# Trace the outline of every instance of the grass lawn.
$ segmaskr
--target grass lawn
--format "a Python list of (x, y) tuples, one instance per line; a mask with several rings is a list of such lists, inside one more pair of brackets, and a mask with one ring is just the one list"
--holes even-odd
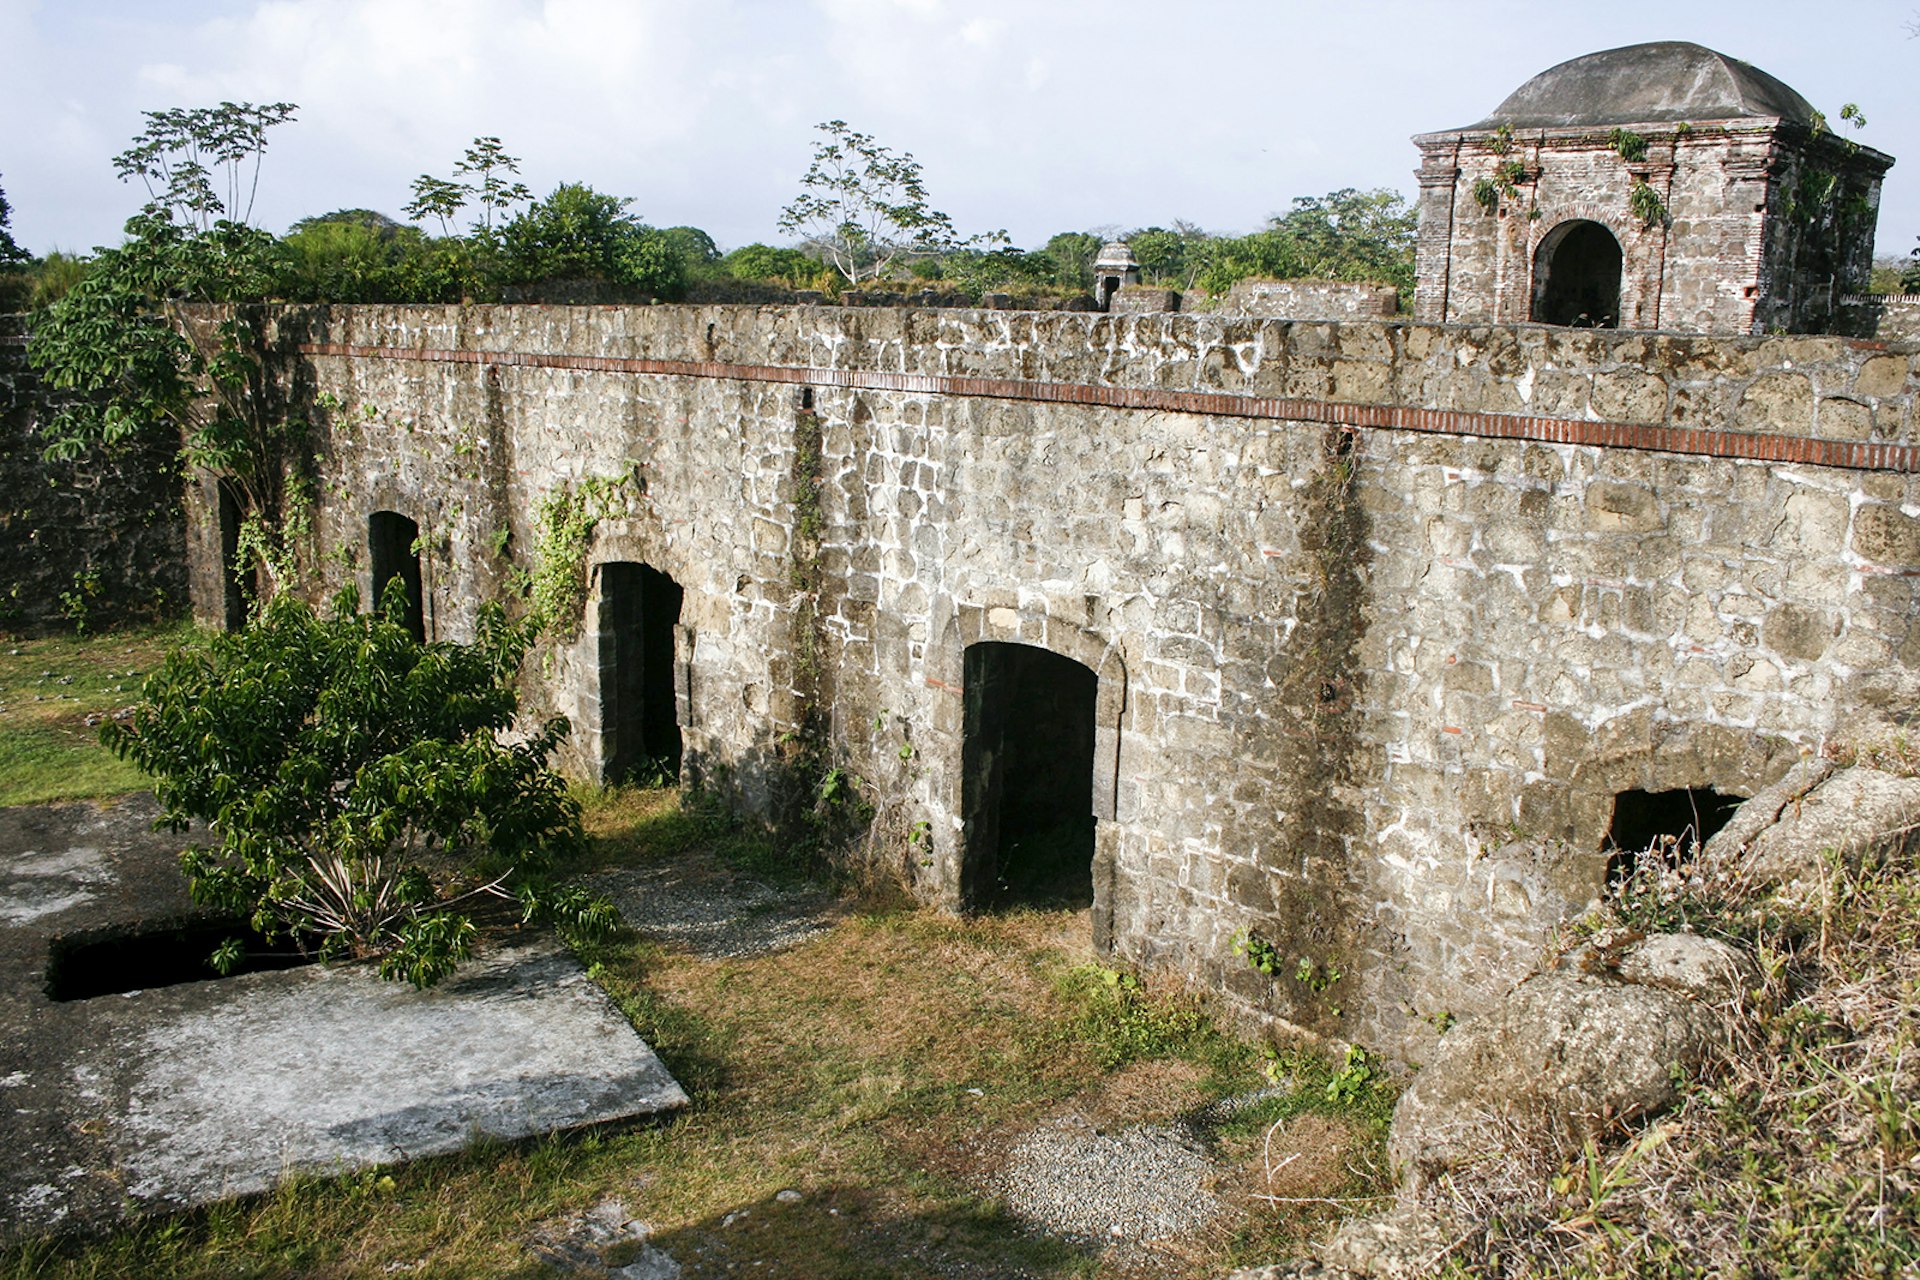
[(83, 637), (60, 636), (34, 639), (0, 639), (0, 806), (99, 798), (146, 788), (144, 775), (99, 745), (97, 722), (136, 701), (142, 679), (156, 668), (169, 650), (194, 641), (199, 633), (187, 623), (163, 627)]
[[(1115, 1249), (1043, 1236), (1016, 1220), (997, 1197), (993, 1177), (1017, 1137), (1069, 1107), (1108, 1126), (1168, 1121), (1215, 1099), (1264, 1086), (1270, 1055), (1217, 1031), (1193, 998), (1149, 989), (1095, 962), (1085, 913), (1026, 911), (961, 919), (896, 904), (855, 903), (839, 925), (786, 952), (717, 961), (662, 947), (630, 932), (579, 948), (582, 959), (692, 1095), (692, 1107), (665, 1123), (564, 1135), (330, 1179), (304, 1179), (261, 1198), (141, 1222), (102, 1239), (31, 1242), (0, 1253), (0, 1277), (539, 1276), (554, 1274), (526, 1246), (546, 1228), (617, 1197), (690, 1277), (1213, 1276), (1234, 1262), (1276, 1259), (1338, 1212), (1330, 1206), (1272, 1206), (1250, 1198), (1260, 1190), (1301, 1197), (1373, 1194), (1389, 1089), (1371, 1084), (1339, 1103), (1329, 1097), (1332, 1068), (1305, 1053), (1280, 1060), (1295, 1088), (1202, 1132), (1224, 1167), (1216, 1190), (1232, 1208), (1192, 1236), (1145, 1248)], [(661, 861), (766, 873), (778, 860), (767, 840), (673, 790), (594, 793), (586, 812), (597, 864)], [(1264, 1177), (1262, 1139), (1277, 1118), (1312, 1136), (1313, 1156), (1276, 1185)]]

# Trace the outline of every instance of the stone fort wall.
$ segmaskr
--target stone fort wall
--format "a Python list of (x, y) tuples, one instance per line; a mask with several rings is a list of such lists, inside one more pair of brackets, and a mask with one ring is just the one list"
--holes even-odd
[[(690, 771), (769, 806), (796, 735), (820, 723), (879, 811), (880, 854), (928, 900), (960, 907), (966, 884), (966, 649), (982, 639), (1041, 645), (1098, 673), (1094, 933), (1124, 959), (1189, 975), (1247, 1012), (1421, 1057), (1438, 1014), (1476, 1010), (1524, 970), (1562, 914), (1582, 907), (1605, 877), (1604, 838), (1617, 792), (1707, 786), (1747, 795), (1838, 735), (1904, 722), (1920, 662), (1920, 444), (1915, 438), (1916, 348), (1834, 338), (1739, 338), (1542, 328), (809, 307), (353, 308), (282, 311), (273, 332), (294, 397), (327, 426), (317, 461), (319, 560), (333, 580), (367, 579), (367, 517), (391, 509), (419, 522), (430, 632), (463, 638), (478, 606), (533, 563), (541, 499), (588, 476), (619, 480), (587, 560), (645, 562), (682, 586), (674, 687)], [(539, 697), (574, 718), (573, 769), (599, 767), (597, 607), (590, 594), (580, 625), (530, 675)], [(219, 616), (219, 573), (202, 518), (195, 567), (197, 608)], [(1232, 946), (1247, 931), (1274, 944), (1282, 972), (1254, 972)], [(1301, 959), (1341, 976), (1325, 990), (1292, 979)]]
[(187, 570), (180, 553), (185, 532), (175, 447), (163, 438), (138, 441), (116, 449), (94, 448), (74, 460), (47, 461), (40, 425), (58, 406), (57, 394), (40, 382), (27, 359), (25, 316), (0, 314), (0, 632), (34, 633), (54, 629), (145, 622), (178, 615), (187, 600)]

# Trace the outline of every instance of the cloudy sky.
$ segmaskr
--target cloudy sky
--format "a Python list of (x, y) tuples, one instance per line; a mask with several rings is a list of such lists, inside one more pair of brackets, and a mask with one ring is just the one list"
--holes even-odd
[(299, 119), (274, 131), (255, 219), (277, 232), (297, 217), (347, 206), (399, 212), (418, 173), (445, 174), (473, 136), (500, 135), (537, 193), (570, 179), (634, 199), (634, 209), (655, 225), (697, 224), (726, 247), (779, 238), (775, 223), (807, 163), (814, 123), (838, 117), (921, 160), (932, 198), (966, 233), (1002, 227), (1027, 247), (1058, 231), (1189, 221), (1223, 233), (1251, 230), (1295, 196), (1355, 185), (1413, 191), (1411, 133), (1477, 121), (1530, 75), (1580, 53), (1661, 38), (1697, 41), (1773, 72), (1831, 115), (1855, 100), (1871, 122), (1859, 140), (1906, 159), (1889, 174), (1880, 223), (1880, 251), (1905, 254), (1920, 233), (1920, 39), (1920, 0), (1244, 0), (0, 0), (0, 183), (13, 203), (15, 237), (36, 253), (113, 242), (140, 195), (115, 180), (109, 161), (141, 126), (141, 110), (239, 100), (297, 102)]

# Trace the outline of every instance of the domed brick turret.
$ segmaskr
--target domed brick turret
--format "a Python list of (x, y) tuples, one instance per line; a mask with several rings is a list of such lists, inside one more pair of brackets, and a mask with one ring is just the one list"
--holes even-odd
[(1517, 322), (1709, 332), (1826, 331), (1840, 295), (1863, 284), (1870, 267), (1881, 180), (1893, 158), (1832, 132), (1806, 99), (1766, 71), (1697, 44), (1659, 41), (1584, 55), (1535, 75), (1473, 126), (1415, 137), (1422, 154), (1416, 316), (1424, 321)]

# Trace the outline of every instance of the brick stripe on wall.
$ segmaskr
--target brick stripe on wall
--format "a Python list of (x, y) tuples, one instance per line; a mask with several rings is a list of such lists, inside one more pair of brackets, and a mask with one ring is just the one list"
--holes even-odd
[(850, 389), (1085, 405), (1120, 409), (1173, 412), (1583, 446), (1634, 449), (1711, 457), (1907, 473), (1920, 472), (1920, 446), (1471, 411), (1432, 409), (1218, 393), (925, 374), (660, 359), (307, 343), (297, 349), (307, 356), (524, 367), (633, 375), (692, 377)]

